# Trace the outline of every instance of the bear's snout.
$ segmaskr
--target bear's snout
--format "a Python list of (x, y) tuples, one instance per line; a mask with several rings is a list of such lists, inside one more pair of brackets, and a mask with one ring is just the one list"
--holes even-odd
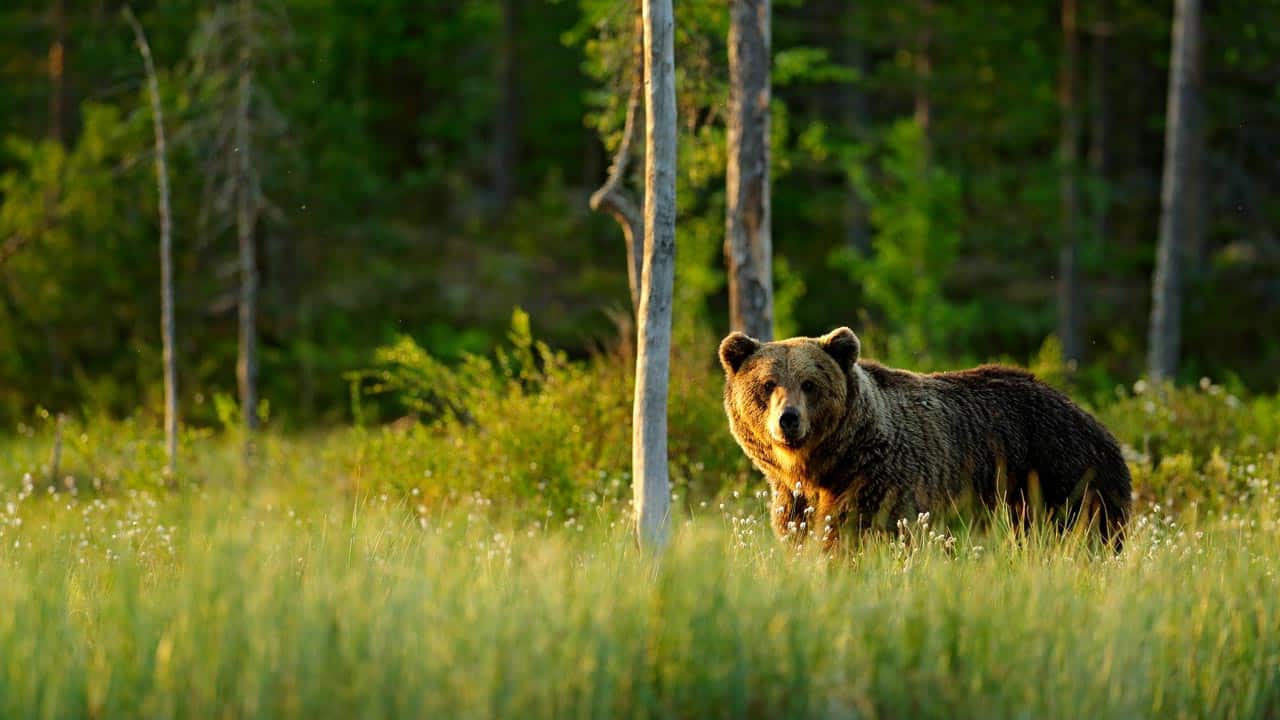
[(787, 407), (781, 414), (779, 420), (780, 427), (784, 434), (792, 436), (799, 430), (800, 422), (800, 413), (793, 407)]
[(776, 442), (792, 447), (798, 447), (804, 440), (808, 432), (808, 424), (805, 419), (803, 409), (795, 405), (783, 402), (780, 406), (771, 425), (771, 434)]

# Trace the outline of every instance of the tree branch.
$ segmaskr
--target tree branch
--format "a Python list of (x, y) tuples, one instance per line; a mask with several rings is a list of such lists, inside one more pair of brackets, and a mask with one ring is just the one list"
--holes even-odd
[(643, 70), (643, 39), (641, 16), (637, 13), (637, 18), (631, 92), (629, 97), (622, 139), (616, 152), (606, 181), (591, 197), (589, 203), (592, 210), (609, 212), (623, 229), (627, 253), (628, 273), (633, 313), (638, 312), (640, 295), (644, 229), (640, 205), (624, 185), (631, 156), (631, 149), (643, 123), (639, 118), (642, 106), (644, 85)]

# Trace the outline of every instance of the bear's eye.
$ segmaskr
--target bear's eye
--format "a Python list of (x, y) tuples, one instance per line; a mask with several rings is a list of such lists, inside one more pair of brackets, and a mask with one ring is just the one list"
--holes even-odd
[(807, 380), (803, 382), (801, 387), (803, 392), (808, 393), (813, 393), (816, 389), (816, 384), (811, 380)]
[(777, 386), (776, 382), (769, 380), (771, 381), (766, 381), (763, 385), (763, 389), (766, 395), (771, 395)]

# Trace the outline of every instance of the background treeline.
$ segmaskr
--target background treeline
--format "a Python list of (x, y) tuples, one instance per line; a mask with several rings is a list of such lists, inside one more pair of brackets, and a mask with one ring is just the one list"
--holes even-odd
[[(633, 4), (628, 0), (256, 0), (252, 37), (228, 33), (224, 2), (168, 0), (135, 5), (156, 57), (170, 136), (180, 382), (184, 420), (212, 422), (236, 386), (238, 263), (234, 205), (223, 179), (238, 150), (227, 138), (227, 57), (246, 42), (256, 57), (252, 114), (262, 390), (274, 417), (300, 423), (348, 418), (352, 408), (344, 372), (374, 364), (373, 349), (408, 333), (439, 358), (486, 350), (506, 334), (513, 305), (528, 309), (539, 337), (579, 354), (612, 340), (630, 308), (623, 244), (615, 222), (586, 208), (619, 140), (632, 69)], [(1074, 89), (1063, 94), (1064, 36), (1060, 3), (814, 0), (775, 3), (773, 23), (773, 229), (779, 334), (816, 333), (841, 323), (857, 326), (873, 355), (920, 368), (1001, 357), (1022, 361), (1056, 354), (1046, 340), (1058, 330), (1056, 276), (1064, 233), (1063, 173), (1078, 179), (1079, 311), (1084, 388), (1104, 389), (1143, 372), (1160, 202), (1172, 8), (1168, 2), (1080, 0), (1077, 16)], [(158, 225), (149, 113), (140, 60), (118, 2), (103, 0), (10, 0), (0, 13), (0, 418), (10, 422), (37, 407), (127, 414), (161, 408)], [(1234, 377), (1255, 390), (1274, 390), (1280, 355), (1280, 2), (1221, 0), (1204, 3), (1198, 199), (1199, 241), (1186, 249), (1181, 378)], [(704, 338), (727, 327), (723, 264), (727, 6), (711, 1), (677, 3), (677, 61), (681, 128), (676, 337)], [(1060, 151), (1065, 117), (1077, 118), (1078, 162), (1067, 168)]]

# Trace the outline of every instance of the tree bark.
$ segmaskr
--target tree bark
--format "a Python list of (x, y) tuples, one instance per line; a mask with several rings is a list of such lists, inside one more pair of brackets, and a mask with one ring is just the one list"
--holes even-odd
[(494, 140), (491, 150), (491, 169), (495, 203), (499, 212), (507, 211), (513, 201), (516, 189), (516, 158), (518, 150), (518, 115), (519, 109), (516, 50), (517, 35), (516, 0), (500, 0), (500, 33), (497, 56), (497, 79), (499, 94), (494, 120)]
[(770, 220), (769, 148), (770, 108), (770, 0), (732, 0), (728, 45), (729, 53), (730, 93), (728, 134), (727, 192), (725, 254), (728, 273), (731, 328), (763, 341), (773, 340), (773, 290), (771, 266), (772, 250)]
[(1079, 208), (1078, 174), (1079, 158), (1079, 141), (1081, 126), (1078, 97), (1078, 56), (1077, 7), (1076, 0), (1063, 0), (1061, 8), (1062, 36), (1063, 44), (1060, 70), (1059, 101), (1061, 120), (1059, 147), (1061, 222), (1062, 231), (1057, 280), (1058, 330), (1064, 359), (1070, 364), (1078, 363), (1082, 358), (1082, 344), (1080, 324), (1080, 301), (1078, 284)]
[(646, 136), (644, 214), (645, 242), (640, 307), (633, 421), (633, 489), (639, 542), (649, 551), (665, 547), (670, 533), (670, 495), (667, 448), (667, 400), (669, 381), (675, 248), (675, 183), (677, 155), (677, 137), (674, 56), (674, 23), (672, 0), (643, 0), (645, 62)]
[(258, 284), (255, 237), (257, 189), (252, 160), (251, 106), (254, 74), (252, 48), (254, 33), (252, 0), (239, 0), (240, 42), (237, 115), (235, 127), (237, 162), (237, 230), (239, 253), (239, 354), (237, 364), (237, 376), (245, 440), (244, 453), (247, 465), (252, 453), (252, 435), (258, 424), (256, 323)]
[(1149, 330), (1148, 371), (1151, 381), (1173, 380), (1178, 369), (1182, 294), (1182, 266), (1194, 219), (1189, 211), (1193, 186), (1190, 181), (1193, 168), (1193, 128), (1199, 104), (1200, 44), (1200, 0), (1176, 0), (1172, 34), (1172, 42), (1167, 104), (1164, 167), (1162, 183), (1159, 241), (1152, 293), (1152, 311)]
[(132, 29), (145, 69), (152, 112), (156, 158), (155, 163), (159, 201), (160, 227), (160, 253), (162, 304), (161, 330), (162, 334), (165, 405), (164, 425), (165, 429), (168, 478), (175, 478), (177, 451), (178, 415), (172, 258), (170, 194), (167, 166), (167, 148), (161, 99), (156, 71), (150, 48), (143, 29), (128, 5), (124, 9), (125, 17)]
[(622, 138), (611, 165), (607, 180), (591, 197), (589, 203), (592, 210), (609, 212), (619, 224), (624, 234), (633, 317), (639, 317), (644, 251), (644, 217), (632, 194), (625, 187), (627, 171), (636, 137), (641, 131), (640, 116), (644, 93), (644, 35), (642, 12), (636, 12), (636, 19), (633, 72)]

